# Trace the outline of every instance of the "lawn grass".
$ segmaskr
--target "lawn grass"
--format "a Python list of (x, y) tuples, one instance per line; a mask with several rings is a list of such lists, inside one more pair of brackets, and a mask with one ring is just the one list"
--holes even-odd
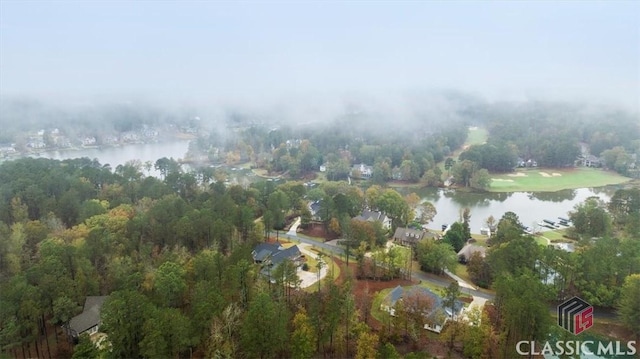
[[(454, 151), (448, 156), (444, 158), (451, 157), (457, 162), (460, 154), (467, 148), (472, 145), (477, 145), (482, 144), (486, 142), (488, 138), (488, 132), (485, 128), (475, 127), (469, 127), (467, 138), (465, 142), (461, 147)], [(444, 160), (437, 164), (444, 173), (448, 172), (444, 168)]]
[(534, 239), (538, 245), (544, 246), (548, 246), (550, 244), (550, 240), (546, 237), (542, 236), (535, 236)]
[(573, 189), (591, 187), (597, 187), (628, 182), (630, 178), (622, 176), (614, 172), (591, 168), (552, 169), (544, 168), (532, 168), (528, 169), (518, 169), (516, 172), (508, 174), (493, 174), (489, 192), (552, 192), (567, 189)]
[(559, 230), (554, 230), (542, 232), (540, 236), (545, 237), (551, 241), (566, 241), (566, 239), (562, 236), (566, 233), (567, 229), (557, 229)]
[(487, 141), (488, 137), (488, 132), (485, 128), (475, 127), (471, 127), (468, 132), (468, 136), (463, 147), (466, 146), (483, 144)]
[(468, 283), (473, 283), (468, 273), (466, 265), (459, 263), (458, 262), (456, 266), (455, 273), (456, 275), (461, 278)]
[[(322, 287), (326, 286), (330, 282), (334, 282), (340, 275), (341, 268), (332, 258), (331, 256), (325, 254), (323, 257), (323, 260), (328, 271), (326, 276), (321, 280), (320, 286)], [(317, 267), (316, 269), (317, 261), (315, 258), (311, 258), (307, 257), (307, 262), (309, 265), (309, 272), (317, 273)], [(317, 283), (314, 284), (304, 289), (303, 290), (309, 293), (313, 293), (317, 291), (318, 287)], [(318, 253), (323, 253), (318, 250), (314, 248), (310, 248), (311, 251)]]

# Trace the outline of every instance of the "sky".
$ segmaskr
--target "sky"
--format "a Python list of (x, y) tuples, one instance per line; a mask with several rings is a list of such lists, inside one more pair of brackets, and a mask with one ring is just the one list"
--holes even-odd
[(448, 1), (250, 1), (28, 1), (0, 0), (0, 95), (61, 98), (106, 97), (122, 99), (138, 96), (164, 101), (210, 102), (221, 101), (257, 101), (365, 94), (386, 95), (446, 89), (466, 91), (497, 100), (537, 98), (550, 99), (583, 99), (621, 104), (636, 110), (640, 109), (640, 2), (554, 1)]

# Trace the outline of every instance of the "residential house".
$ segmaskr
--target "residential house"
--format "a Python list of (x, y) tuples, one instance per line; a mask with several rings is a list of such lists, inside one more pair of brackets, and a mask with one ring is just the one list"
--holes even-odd
[(418, 230), (410, 228), (405, 228), (401, 227), (397, 228), (393, 236), (393, 241), (401, 245), (411, 247), (416, 247), (417, 243), (426, 238), (435, 239), (439, 239), (438, 235), (434, 233), (424, 230)]
[(305, 259), (297, 245), (286, 248), (277, 243), (261, 243), (256, 246), (252, 252), (253, 262), (261, 265), (261, 275), (270, 276), (270, 273), (279, 265), (286, 260), (291, 260), (294, 264), (297, 267), (301, 266)]
[(4, 157), (13, 155), (17, 154), (17, 150), (15, 148), (15, 144), (0, 144), (0, 157)]
[(471, 257), (474, 253), (479, 253), (483, 259), (485, 257), (487, 248), (479, 245), (475, 244), (475, 240), (471, 239), (467, 241), (467, 242), (463, 248), (457, 253), (459, 261), (462, 263), (466, 263)]
[(397, 286), (384, 298), (381, 304), (381, 310), (388, 312), (392, 316), (396, 317), (396, 304), (400, 301), (408, 300), (414, 302), (405, 304), (410, 308), (415, 308), (410, 310), (414, 310), (423, 306), (424, 328), (437, 333), (441, 332), (447, 320), (458, 317), (464, 312), (464, 304), (458, 300), (455, 300), (452, 308), (444, 304), (444, 299), (424, 286), (415, 286), (405, 287)]
[(81, 141), (83, 146), (95, 146), (97, 142), (96, 138), (93, 136), (85, 136)]
[(319, 199), (318, 201), (314, 201), (310, 203), (309, 202), (308, 208), (311, 214), (311, 219), (315, 221), (317, 221), (321, 220), (320, 209), (321, 211), (321, 202)]
[(582, 158), (580, 159), (582, 166), (588, 167), (592, 167), (597, 168), (602, 167), (602, 164), (601, 159), (593, 155), (588, 155), (586, 156), (582, 156)]
[(385, 229), (391, 229), (391, 219), (381, 212), (368, 210), (363, 210), (361, 215), (353, 218), (354, 220), (373, 222), (375, 221), (380, 222)]
[(351, 175), (351, 176), (355, 178), (359, 178), (368, 179), (372, 177), (373, 171), (373, 167), (371, 166), (366, 165), (363, 163), (352, 166)]
[(69, 338), (76, 342), (81, 334), (86, 333), (92, 335), (98, 332), (101, 322), (100, 315), (101, 309), (108, 296), (88, 296), (86, 298), (82, 313), (72, 318), (64, 328)]

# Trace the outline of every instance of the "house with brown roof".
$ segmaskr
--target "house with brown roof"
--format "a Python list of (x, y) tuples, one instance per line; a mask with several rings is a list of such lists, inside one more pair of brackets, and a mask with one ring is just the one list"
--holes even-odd
[(439, 239), (438, 235), (434, 233), (430, 232), (426, 230), (419, 230), (410, 228), (398, 227), (393, 236), (393, 241), (400, 245), (411, 247), (416, 247), (417, 243), (426, 238), (433, 239)]
[(466, 263), (471, 257), (474, 253), (479, 253), (483, 258), (485, 257), (487, 248), (479, 245), (475, 244), (475, 240), (470, 239), (462, 249), (457, 253), (459, 261), (462, 263)]

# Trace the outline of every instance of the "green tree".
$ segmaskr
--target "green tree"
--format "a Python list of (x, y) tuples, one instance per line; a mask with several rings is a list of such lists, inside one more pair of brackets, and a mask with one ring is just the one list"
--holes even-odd
[(456, 161), (453, 158), (449, 157), (445, 160), (444, 165), (445, 170), (447, 170), (447, 175), (451, 174), (450, 173), (451, 168), (455, 165)]
[(393, 344), (387, 342), (385, 343), (380, 345), (378, 349), (378, 352), (376, 358), (379, 359), (400, 359), (402, 358)]
[(143, 326), (143, 338), (139, 345), (142, 355), (147, 358), (174, 357), (178, 357), (178, 354), (188, 349), (191, 344), (191, 339), (190, 335), (192, 331), (190, 325), (190, 321), (177, 308), (159, 308), (151, 311), (149, 317), (145, 322)]
[(505, 274), (498, 277), (494, 286), (496, 293), (495, 305), (501, 318), (500, 327), (505, 336), (505, 342), (503, 356), (512, 357), (516, 342), (523, 340), (530, 341), (542, 340), (548, 336), (548, 328), (552, 324), (547, 302), (551, 298), (548, 290), (540, 280), (529, 270), (516, 275)]
[(497, 229), (488, 241), (488, 244), (494, 245), (506, 242), (522, 236), (524, 232), (523, 233), (522, 225), (519, 220), (518, 216), (514, 212), (508, 211), (502, 217), (498, 222)]
[(445, 290), (445, 294), (443, 299), (443, 303), (444, 307), (450, 309), (451, 313), (455, 313), (455, 304), (457, 300), (461, 293), (459, 285), (457, 281), (453, 281)]
[(100, 357), (100, 351), (92, 341), (87, 333), (83, 333), (80, 337), (77, 345), (74, 346), (73, 352), (72, 359), (94, 359)]
[(376, 203), (376, 207), (392, 219), (392, 229), (393, 231), (398, 227), (406, 226), (410, 219), (409, 217), (410, 209), (404, 198), (396, 191), (392, 189), (387, 189), (381, 194)]
[(316, 351), (316, 335), (314, 329), (304, 308), (300, 308), (296, 313), (293, 320), (293, 331), (291, 335), (291, 354), (293, 359), (300, 359), (311, 358)]
[(464, 246), (468, 238), (464, 224), (458, 222), (454, 222), (444, 236), (442, 240), (444, 243), (448, 243), (453, 249), (456, 253), (461, 250)]
[(464, 160), (457, 163), (452, 167), (452, 174), (454, 178), (455, 183), (464, 187), (469, 187), (471, 183), (471, 179), (477, 167), (476, 163), (469, 160)]
[(481, 168), (473, 173), (469, 181), (470, 187), (475, 189), (486, 190), (490, 188), (491, 182), (491, 177), (487, 169)]
[(378, 343), (379, 338), (377, 334), (366, 331), (362, 331), (359, 336), (357, 340), (357, 348), (355, 358), (358, 359), (369, 359), (376, 358)]
[(623, 286), (622, 286), (620, 298), (618, 304), (618, 313), (621, 321), (630, 331), (636, 335), (636, 338), (640, 338), (640, 300), (637, 299), (640, 298), (640, 274), (633, 274), (626, 277)]
[(263, 292), (259, 294), (250, 302), (247, 314), (243, 322), (241, 330), (241, 339), (243, 351), (250, 357), (255, 358), (272, 358), (277, 357), (279, 352), (282, 348), (282, 343), (285, 343), (287, 339), (287, 332), (286, 327), (288, 319), (285, 307), (278, 305), (270, 298), (268, 294)]
[(568, 214), (574, 226), (575, 232), (581, 235), (589, 237), (601, 237), (609, 233), (611, 229), (611, 218), (608, 212), (607, 212), (605, 203), (597, 197), (589, 197), (582, 203), (576, 205), (573, 211)]
[(154, 287), (160, 301), (163, 305), (176, 307), (181, 305), (184, 294), (187, 288), (187, 284), (185, 279), (186, 273), (182, 266), (174, 262), (168, 261), (160, 266), (155, 274)]
[(149, 317), (153, 306), (145, 296), (135, 291), (117, 291), (112, 293), (104, 304), (101, 313), (102, 324), (101, 329), (108, 335), (111, 348), (109, 355), (115, 358), (137, 358), (142, 355), (140, 344), (143, 338), (145, 323)]
[(442, 242), (438, 243), (430, 239), (426, 239), (419, 242), (416, 249), (418, 262), (423, 270), (439, 274), (443, 273), (444, 269), (454, 271), (457, 264), (457, 257), (456, 253), (451, 246), (447, 243)]

